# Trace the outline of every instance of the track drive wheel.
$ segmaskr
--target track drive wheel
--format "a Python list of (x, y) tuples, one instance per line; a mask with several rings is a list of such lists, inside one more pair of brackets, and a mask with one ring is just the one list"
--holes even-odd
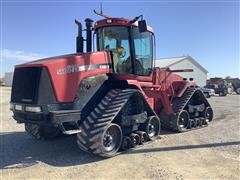
[(189, 123), (189, 113), (185, 110), (183, 110), (179, 112), (177, 119), (177, 126), (178, 132), (181, 132), (186, 131), (187, 127), (188, 129)]
[(36, 139), (52, 139), (59, 135), (61, 131), (60, 130), (58, 127), (48, 126), (43, 126), (36, 124), (25, 123), (25, 131), (30, 135)]
[(156, 137), (160, 134), (161, 124), (159, 118), (155, 116), (150, 116), (145, 123), (143, 123), (141, 128), (140, 129), (146, 132), (148, 136), (149, 140), (153, 140), (157, 138)]

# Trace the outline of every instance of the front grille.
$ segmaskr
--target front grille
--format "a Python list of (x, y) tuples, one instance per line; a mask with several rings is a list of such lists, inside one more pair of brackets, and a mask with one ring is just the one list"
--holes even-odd
[(13, 82), (11, 98), (11, 102), (17, 102), (32, 103), (36, 103), (37, 99), (38, 90), (38, 86), (40, 78), (41, 72), (41, 67), (18, 67), (20, 68), (15, 68)]
[(15, 69), (14, 74), (12, 90), (11, 98), (11, 102), (17, 103), (32, 104), (51, 104), (56, 103), (56, 100), (54, 92), (50, 78), (50, 76), (47, 69), (43, 67), (20, 67)]

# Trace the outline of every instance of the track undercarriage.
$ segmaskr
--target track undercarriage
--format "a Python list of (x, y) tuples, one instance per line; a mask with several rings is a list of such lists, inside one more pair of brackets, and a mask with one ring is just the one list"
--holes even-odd
[(189, 87), (181, 98), (174, 98), (173, 103), (174, 114), (168, 115), (166, 113), (162, 113), (158, 116), (147, 104), (144, 100), (145, 100), (137, 90), (129, 89), (121, 90), (123, 89), (115, 89), (110, 91), (106, 95), (83, 122), (80, 128), (81, 132), (77, 134), (77, 142), (80, 149), (104, 157), (110, 157), (116, 154), (120, 150), (126, 150), (156, 138), (160, 133), (161, 123), (164, 127), (173, 131), (182, 132), (207, 126), (209, 122), (211, 122), (213, 117), (213, 113), (211, 108), (201, 91), (193, 87)]
[(212, 121), (213, 117), (213, 113), (212, 109), (210, 105), (200, 90), (194, 87), (189, 87), (185, 92), (182, 97), (176, 98), (173, 100), (172, 105), (174, 111), (174, 115), (168, 116), (163, 110), (160, 115), (161, 122), (164, 127), (173, 131), (179, 132), (183, 132), (188, 131), (195, 128), (200, 128), (206, 126)]
[[(106, 157), (110, 157), (114, 155), (120, 149), (125, 150), (131, 147), (135, 147), (136, 145), (141, 144), (159, 135), (160, 131), (160, 121), (158, 117), (154, 115), (154, 112), (147, 108), (144, 108), (144, 104), (146, 103), (142, 102), (142, 107), (133, 106), (133, 102), (137, 106), (136, 98), (140, 98), (141, 94), (137, 90), (129, 89), (123, 90), (119, 89), (115, 89), (108, 92), (104, 98), (99, 102), (93, 110), (83, 122), (80, 128), (81, 132), (77, 134), (77, 142), (80, 149), (102, 156)], [(137, 115), (136, 112), (140, 112)]]
[[(172, 106), (175, 113), (167, 114), (163, 108), (161, 112), (158, 116), (147, 102), (140, 91), (136, 89), (113, 89), (106, 93), (102, 99), (96, 104), (84, 119), (78, 122), (77, 144), (80, 149), (103, 157), (111, 157), (117, 154), (117, 152), (129, 149), (155, 139), (159, 136), (161, 127), (177, 132), (183, 132), (199, 128), (205, 127), (213, 120), (213, 111), (205, 97), (201, 91), (194, 87), (188, 87), (182, 97), (177, 97), (172, 100)], [(61, 131), (57, 128), (26, 123), (25, 126), (26, 131), (37, 139), (45, 138), (46, 139), (53, 138), (59, 134)]]

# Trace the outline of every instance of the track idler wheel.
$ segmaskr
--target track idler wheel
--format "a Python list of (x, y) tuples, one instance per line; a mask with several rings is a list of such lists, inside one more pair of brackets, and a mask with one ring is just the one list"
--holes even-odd
[(130, 137), (131, 141), (131, 147), (135, 147), (135, 146), (140, 144), (140, 136), (139, 135), (135, 133), (131, 133)]
[(213, 111), (211, 107), (206, 107), (205, 111), (204, 112), (205, 123), (207, 124), (212, 121), (213, 117)]
[(119, 125), (112, 123), (105, 129), (105, 130), (101, 136), (101, 143), (97, 142), (97, 144), (100, 144), (99, 149), (101, 149), (102, 153), (101, 156), (107, 157), (111, 157), (112, 156), (118, 151), (121, 146), (122, 138), (122, 134), (121, 127)]
[(132, 147), (132, 141), (130, 137), (126, 136), (124, 136), (122, 140), (121, 148), (119, 148), (123, 151), (124, 151)]
[(177, 119), (177, 123), (178, 131), (181, 132), (185, 131), (188, 127), (189, 123), (189, 114), (186, 110), (182, 110), (178, 115)]
[(136, 133), (139, 135), (140, 139), (140, 143), (138, 144), (144, 144), (142, 143), (147, 142), (148, 138), (148, 136), (146, 132), (142, 131), (137, 131)]

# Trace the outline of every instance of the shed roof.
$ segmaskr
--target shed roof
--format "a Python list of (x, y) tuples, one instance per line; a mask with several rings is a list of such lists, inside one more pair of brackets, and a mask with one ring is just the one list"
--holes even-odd
[(163, 68), (165, 68), (173, 66), (173, 65), (181, 62), (185, 60), (189, 60), (190, 61), (198, 67), (203, 71), (206, 73), (208, 73), (208, 71), (193, 58), (190, 56), (179, 56), (181, 57), (176, 57), (164, 58), (160, 58), (155, 61), (155, 66)]

